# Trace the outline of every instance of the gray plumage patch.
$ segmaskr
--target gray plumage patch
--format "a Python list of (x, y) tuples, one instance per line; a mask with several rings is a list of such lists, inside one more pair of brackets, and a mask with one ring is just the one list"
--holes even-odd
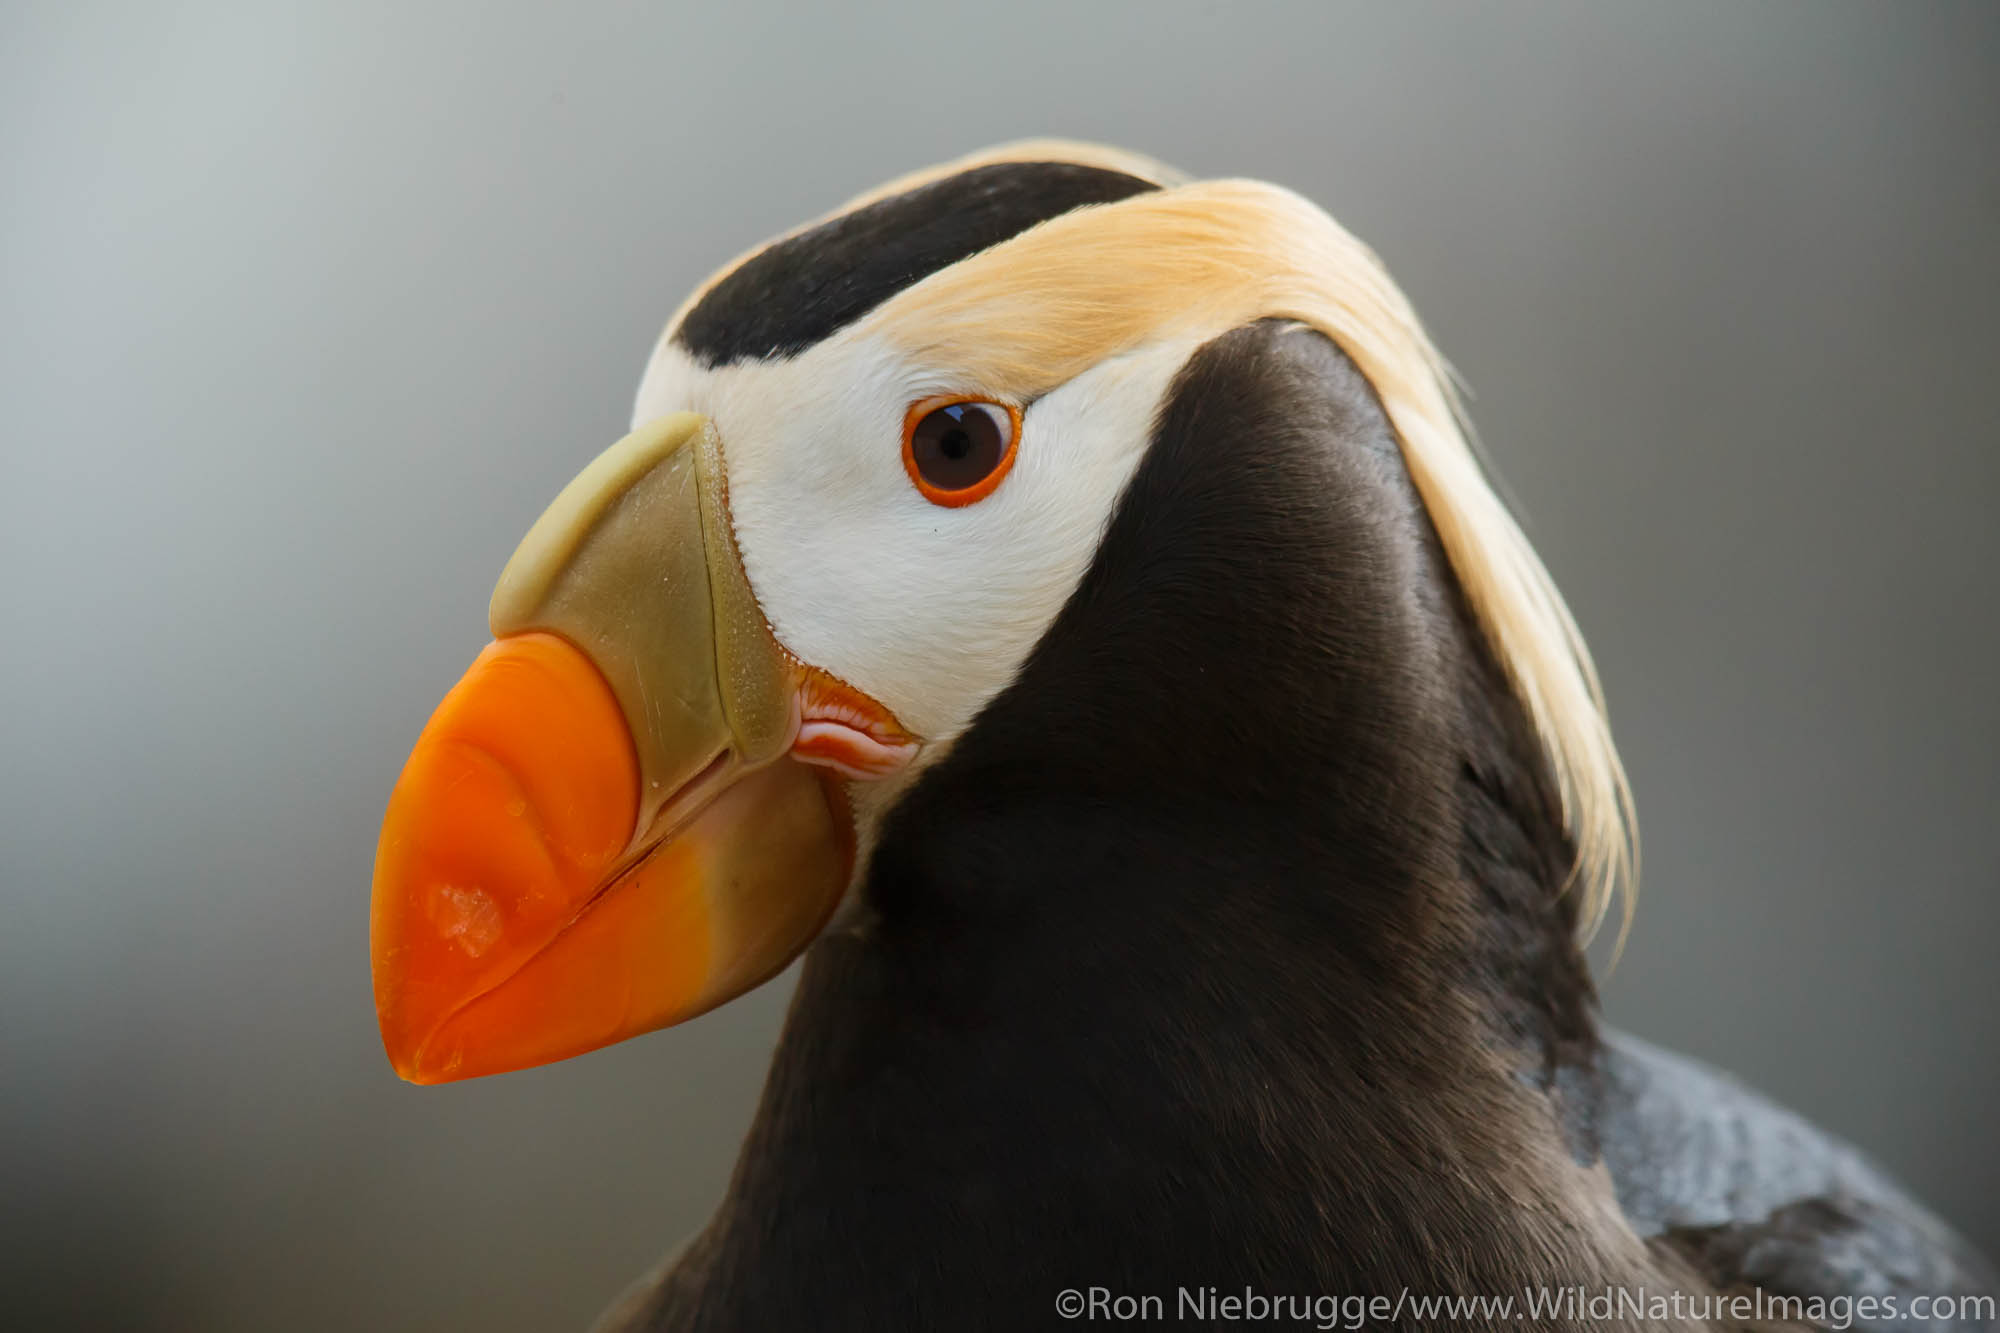
[[(1609, 1029), (1602, 1052), (1601, 1146), (1621, 1207), (1637, 1233), (1680, 1254), (1720, 1289), (1759, 1287), (1770, 1293), (1811, 1297), (1895, 1296), (1906, 1315), (1912, 1298), (2000, 1293), (2000, 1280), (1980, 1256), (1855, 1149), (1714, 1069)], [(1957, 1320), (1856, 1320), (1853, 1327), (1886, 1330), (1990, 1329), (1995, 1323), (1976, 1316)]]

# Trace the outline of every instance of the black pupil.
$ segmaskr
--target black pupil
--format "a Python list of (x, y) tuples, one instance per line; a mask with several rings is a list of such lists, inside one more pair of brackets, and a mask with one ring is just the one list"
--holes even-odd
[(994, 412), (972, 404), (956, 404), (935, 409), (920, 420), (912, 436), (912, 456), (918, 473), (927, 484), (941, 491), (958, 491), (977, 485), (994, 471), (1003, 460), (1008, 442)]

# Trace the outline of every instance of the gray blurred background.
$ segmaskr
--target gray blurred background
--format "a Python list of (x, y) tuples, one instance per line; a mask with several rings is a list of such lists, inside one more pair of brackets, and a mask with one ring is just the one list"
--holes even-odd
[(742, 247), (899, 171), (1030, 132), (1103, 138), (1208, 174), (1252, 174), (1301, 188), (1379, 248), (1469, 382), (1482, 435), (1599, 656), (1640, 805), (1648, 877), (1630, 947), (1604, 992), (1613, 1020), (1735, 1070), (1873, 1152), (1989, 1251), (2000, 1251), (1999, 702), (2000, 478), (1993, 396), (2000, 338), (2000, 6), (1904, 4), (1378, 7), (1190, 3), (770, 6), (9, 3), (0, 17), (3, 319), (0, 338), (0, 1307), (9, 1326), (226, 1330), (574, 1329), (706, 1216), (722, 1188), (772, 1046), (790, 978), (695, 1024), (550, 1068), (433, 1090), (398, 1083), (379, 1050), (369, 990), (365, 907), (378, 817), (418, 727), (482, 642), (489, 586), (531, 518), (581, 464), (620, 434), (649, 343), (686, 289)]

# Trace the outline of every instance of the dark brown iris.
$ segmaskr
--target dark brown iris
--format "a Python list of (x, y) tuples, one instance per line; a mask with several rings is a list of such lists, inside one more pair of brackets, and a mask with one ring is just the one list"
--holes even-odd
[(967, 402), (937, 407), (918, 420), (910, 439), (910, 460), (920, 480), (935, 490), (948, 493), (969, 490), (990, 477), (1006, 459), (1011, 424), (1003, 409), (986, 404)]

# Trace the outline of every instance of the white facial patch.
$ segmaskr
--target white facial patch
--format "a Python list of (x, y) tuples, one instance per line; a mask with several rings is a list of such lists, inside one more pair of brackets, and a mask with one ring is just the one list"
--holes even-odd
[(1192, 340), (1150, 345), (1105, 360), (1025, 406), (1016, 462), (991, 495), (961, 508), (939, 507), (919, 493), (902, 464), (902, 430), (909, 405), (930, 395), (982, 391), (944, 367), (913, 367), (877, 341), (842, 333), (788, 360), (704, 368), (668, 342), (656, 354), (639, 392), (634, 425), (675, 410), (699, 411), (713, 419), (721, 438), (734, 531), (750, 583), (777, 639), (802, 661), (832, 673), (891, 709), (903, 726), (935, 746), (956, 736), (1012, 680), (1087, 571), (1118, 497), (1144, 454), (1167, 386), (1195, 349)]

